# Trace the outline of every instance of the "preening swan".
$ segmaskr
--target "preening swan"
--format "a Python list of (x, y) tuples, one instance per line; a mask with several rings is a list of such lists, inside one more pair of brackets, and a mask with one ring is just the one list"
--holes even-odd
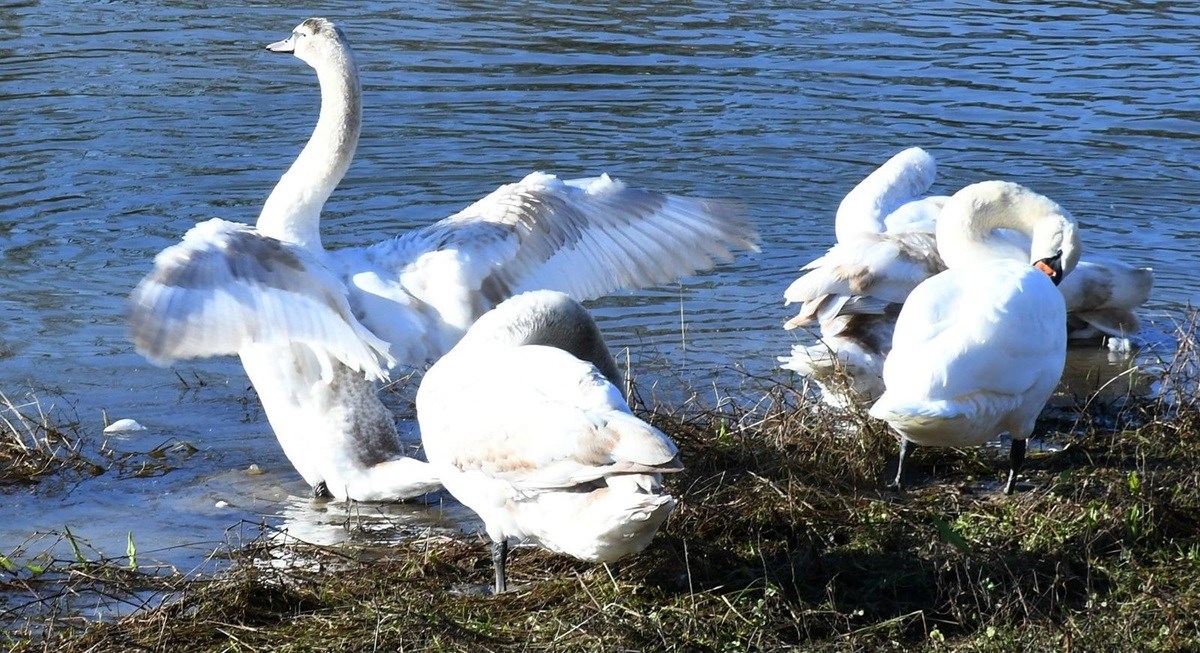
[[(994, 181), (974, 184), (959, 191), (947, 203), (937, 223), (938, 247), (949, 269), (921, 283), (910, 293), (897, 319), (892, 346), (882, 371), (886, 390), (870, 409), (870, 415), (886, 421), (901, 435), (900, 460), (894, 486), (901, 487), (904, 464), (915, 444), (931, 446), (976, 446), (1002, 434), (1011, 434), (1010, 471), (1004, 492), (1012, 492), (1036, 418), (1061, 378), (1066, 352), (1066, 305), (1055, 285), (1076, 267), (1081, 247), (1073, 218), (1054, 202), (1017, 184)], [(1014, 228), (1032, 239), (1026, 263), (1012, 260), (1012, 242), (995, 232)]]
[(822, 337), (816, 345), (794, 345), (791, 356), (779, 358), (784, 368), (794, 370), (817, 383), (826, 402), (838, 408), (875, 400), (883, 391), (882, 367), (890, 347), (895, 320), (906, 297), (919, 283), (944, 269), (932, 229), (947, 197), (926, 195), (936, 176), (936, 164), (932, 156), (915, 146), (896, 154), (851, 190), (839, 205), (834, 226), (838, 241), (827, 253), (803, 267), (807, 272), (791, 284), (784, 294), (786, 304), (801, 303), (799, 313), (785, 324), (785, 330), (817, 322)]
[(673, 498), (660, 490), (661, 474), (682, 470), (676, 446), (665, 434), (632, 415), (620, 390), (621, 376), (587, 310), (566, 295), (548, 290), (515, 295), (478, 319), (462, 340), (427, 371), (417, 394), (417, 412), (426, 454), (449, 492), (482, 518), (493, 545), (496, 593), (506, 589), (505, 563), (508, 539), (531, 541), (547, 549), (588, 561), (609, 562), (644, 549), (673, 508)]
[[(933, 157), (919, 148), (909, 148), (894, 156), (855, 187), (839, 205), (836, 220), (837, 243), (826, 254), (803, 267), (805, 273), (785, 290), (785, 304), (800, 303), (800, 310), (785, 325), (786, 330), (815, 323), (820, 328), (820, 341), (813, 345), (795, 345), (790, 356), (780, 358), (784, 368), (794, 370), (818, 384), (825, 402), (839, 408), (854, 404), (870, 405), (883, 391), (882, 366), (890, 348), (895, 319), (907, 295), (918, 283), (945, 269), (934, 232), (937, 217), (948, 197), (926, 195), (937, 173)], [(1067, 303), (1070, 341), (1094, 341), (1100, 337), (1129, 338), (1139, 327), (1134, 310), (1148, 299), (1154, 279), (1150, 268), (1136, 268), (1112, 259), (1092, 258), (1081, 262), (1059, 287)], [(1030, 240), (1018, 232), (1004, 229), (996, 235), (1013, 241), (1008, 255), (1023, 262)]]
[(354, 56), (341, 30), (323, 18), (304, 20), (287, 39), (267, 46), (273, 52), (291, 52), (316, 70), (321, 88), (321, 112), (310, 140), (270, 194), (254, 227), (221, 220), (203, 222), (188, 232), (181, 243), (164, 250), (131, 296), (129, 322), (136, 349), (155, 362), (237, 353), (262, 402), (264, 410), (285, 453), (316, 494), (363, 500), (404, 499), (422, 494), (440, 485), (428, 464), (405, 456), (392, 416), (376, 395), (375, 380), (386, 379), (391, 366), (423, 367), (453, 346), (477, 317), (511, 295), (540, 287), (563, 291), (582, 301), (622, 288), (653, 285), (708, 268), (731, 257), (732, 248), (753, 249), (756, 236), (738, 207), (723, 202), (687, 198), (632, 188), (608, 176), (568, 182), (540, 172), (503, 186), (450, 218), (371, 246), (327, 252), (321, 245), (320, 210), (351, 164), (361, 128), (361, 93)]

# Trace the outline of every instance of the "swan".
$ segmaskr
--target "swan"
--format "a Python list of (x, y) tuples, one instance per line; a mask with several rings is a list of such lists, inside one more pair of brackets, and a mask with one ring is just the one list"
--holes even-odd
[(784, 290), (785, 305), (800, 302), (800, 312), (783, 326), (788, 330), (817, 322), (822, 336), (817, 345), (795, 345), (790, 356), (779, 358), (783, 368), (793, 370), (816, 382), (826, 403), (841, 408), (877, 398), (883, 391), (882, 366), (890, 347), (896, 316), (907, 295), (921, 282), (946, 268), (938, 252), (933, 226), (948, 197), (926, 195), (936, 176), (936, 161), (922, 148), (915, 147), (900, 151), (854, 187), (840, 203), (834, 222), (838, 242), (823, 255), (805, 266), (804, 273)]
[(533, 291), (512, 297), (478, 319), (460, 342), (428, 370), (416, 394), (417, 414), (426, 453), (449, 493), (480, 516), (491, 541), (497, 594), (506, 590), (505, 564), (509, 539), (527, 540), (549, 550), (593, 562), (610, 562), (645, 548), (674, 507), (673, 497), (661, 491), (661, 475), (682, 470), (676, 445), (659, 430), (633, 416), (620, 390), (622, 378), (592, 318), (580, 304), (558, 291)]
[[(896, 154), (854, 188), (839, 205), (835, 226), (839, 240), (827, 253), (802, 268), (806, 272), (784, 291), (785, 305), (802, 304), (796, 316), (784, 323), (785, 330), (817, 323), (821, 340), (815, 345), (794, 345), (790, 356), (779, 357), (782, 366), (813, 380), (821, 388), (823, 401), (837, 408), (871, 404), (884, 390), (882, 367), (890, 347), (895, 320), (908, 293), (924, 280), (946, 269), (938, 250), (935, 228), (937, 217), (949, 197), (927, 194), (936, 174), (936, 162), (926, 151), (913, 147)], [(1111, 258), (1091, 257), (1081, 262), (1059, 287), (1068, 307), (1069, 341), (1082, 343), (1107, 338), (1110, 346), (1136, 333), (1140, 326), (1134, 310), (1148, 300), (1154, 280), (1152, 269), (1132, 266)], [(1013, 242), (1007, 252), (1016, 260), (1022, 260), (1030, 245), (1029, 239), (1015, 230), (998, 230), (997, 237)]]
[(500, 188), (451, 217), (370, 246), (327, 251), (321, 244), (320, 211), (353, 159), (361, 127), (361, 92), (354, 55), (341, 29), (326, 19), (315, 18), (303, 21), (287, 39), (266, 46), (273, 53), (291, 53), (316, 70), (321, 90), (320, 116), (308, 142), (268, 197), (254, 226), (217, 219), (201, 223), (155, 257), (153, 268), (131, 293), (128, 312), (129, 333), (138, 351), (158, 365), (201, 356), (238, 355), (283, 451), (317, 496), (372, 501), (412, 498), (441, 487), (429, 464), (406, 455), (392, 416), (376, 395), (376, 382), (387, 380), (393, 367), (422, 368), (452, 347), (478, 316), (513, 294), (540, 288), (557, 289), (583, 301), (618, 289), (654, 285), (705, 269), (731, 257), (732, 248), (756, 249), (754, 231), (733, 204), (663, 194), (631, 187), (609, 176), (567, 181), (537, 171)]
[[(887, 422), (901, 435), (900, 459), (894, 486), (901, 487), (904, 463), (915, 446), (976, 446), (1007, 432), (1011, 436), (1010, 469), (1004, 492), (1011, 495), (1036, 418), (1060, 380), (1066, 356), (1066, 302), (1055, 286), (1076, 267), (1082, 248), (1074, 219), (1054, 201), (1011, 182), (991, 181), (969, 185), (950, 197), (937, 222), (938, 248), (949, 268), (920, 283), (909, 295), (897, 318), (891, 350), (882, 368), (886, 390), (869, 409), (869, 415)], [(1025, 262), (1013, 260), (1011, 241), (994, 233), (999, 229), (1015, 229), (1031, 238)]]

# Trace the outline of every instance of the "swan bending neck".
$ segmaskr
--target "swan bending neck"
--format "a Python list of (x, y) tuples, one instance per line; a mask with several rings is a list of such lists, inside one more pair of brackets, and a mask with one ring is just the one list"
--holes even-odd
[[(937, 244), (939, 252), (948, 267), (960, 267), (987, 260), (1008, 259), (1032, 262), (1062, 252), (1068, 272), (1078, 258), (1080, 248), (1074, 222), (1067, 212), (1055, 202), (1020, 185), (1006, 182), (982, 182), (963, 189), (948, 201), (937, 223)], [(1013, 237), (1012, 231), (1019, 232), (1028, 240)]]
[(317, 67), (321, 93), (321, 109), (315, 129), (305, 147), (276, 185), (266, 202), (257, 221), (257, 228), (265, 235), (316, 250), (321, 249), (320, 214), (325, 203), (348, 169), (355, 152), (361, 128), (361, 90), (356, 65), (348, 51), (345, 58), (330, 65)]

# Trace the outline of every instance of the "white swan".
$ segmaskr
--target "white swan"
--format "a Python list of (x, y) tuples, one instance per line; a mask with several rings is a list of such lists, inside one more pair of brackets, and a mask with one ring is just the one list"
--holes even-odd
[(321, 91), (321, 113), (309, 142), (267, 199), (255, 227), (215, 219), (195, 226), (178, 245), (165, 249), (131, 296), (129, 323), (136, 348), (154, 362), (236, 353), (241, 359), (284, 452), (317, 494), (364, 500), (404, 499), (438, 488), (438, 480), (426, 463), (406, 457), (391, 414), (377, 398), (374, 379), (385, 379), (392, 364), (421, 367), (448, 351), (478, 316), (512, 294), (535, 288), (561, 289), (582, 301), (621, 288), (653, 285), (710, 267), (736, 247), (753, 249), (754, 233), (737, 207), (724, 203), (666, 195), (633, 188), (607, 176), (568, 182), (540, 172), (504, 186), (459, 213), (427, 227), (369, 247), (327, 251), (321, 246), (319, 211), (350, 165), (361, 128), (361, 94), (354, 56), (339, 28), (322, 18), (301, 23), (288, 39), (268, 46), (272, 52), (291, 52), (317, 70)]
[(463, 339), (427, 371), (416, 396), (418, 418), (428, 461), (437, 468), (447, 490), (482, 518), (493, 545), (497, 593), (505, 591), (505, 563), (508, 539), (529, 540), (547, 549), (588, 561), (609, 562), (645, 548), (674, 506), (673, 498), (660, 490), (661, 474), (682, 469), (676, 447), (665, 434), (632, 415), (619, 389), (622, 379), (588, 311), (567, 296), (553, 291), (534, 291), (510, 298), (477, 320)]
[[(891, 158), (854, 188), (840, 204), (835, 224), (839, 242), (821, 257), (804, 266), (805, 273), (785, 290), (785, 304), (801, 303), (799, 314), (784, 324), (786, 330), (816, 322), (821, 330), (818, 344), (794, 346), (791, 355), (779, 359), (785, 369), (794, 370), (818, 383), (825, 402), (836, 407), (872, 403), (883, 391), (882, 366), (889, 350), (895, 319), (906, 296), (920, 282), (946, 268), (938, 252), (934, 228), (946, 196), (925, 196), (936, 174), (934, 158), (919, 148), (909, 148)], [(1136, 268), (1112, 259), (1092, 258), (1081, 262), (1059, 288), (1068, 306), (1069, 340), (1085, 342), (1104, 337), (1120, 340), (1136, 333), (1140, 327), (1134, 310), (1147, 301), (1154, 279), (1150, 268)], [(1029, 239), (1013, 230), (1002, 230), (996, 235), (1012, 242), (1008, 255), (1019, 261), (1029, 249)]]
[(840, 203), (835, 216), (835, 235), (838, 242), (849, 242), (861, 236), (906, 231), (933, 231), (937, 216), (948, 197), (926, 195), (936, 179), (936, 160), (920, 147), (910, 147), (896, 154), (856, 185)]
[(896, 154), (852, 189), (839, 205), (834, 226), (838, 241), (827, 253), (803, 267), (807, 272), (791, 284), (784, 293), (785, 304), (801, 303), (800, 312), (783, 326), (786, 330), (817, 322), (822, 337), (816, 345), (795, 345), (790, 356), (779, 358), (783, 368), (794, 370), (818, 383), (825, 401), (837, 408), (872, 401), (883, 392), (882, 366), (890, 347), (895, 319), (904, 300), (919, 283), (944, 269), (933, 231), (937, 216), (948, 198), (941, 196), (925, 196), (937, 175), (934, 158), (916, 146)]
[[(1011, 434), (1010, 471), (1004, 492), (1011, 494), (1035, 420), (1061, 378), (1066, 352), (1066, 305), (1055, 284), (1075, 268), (1081, 247), (1074, 220), (1058, 204), (1017, 184), (993, 181), (974, 184), (959, 191), (948, 201), (936, 225), (939, 248), (949, 268), (921, 283), (908, 297), (898, 317), (891, 350), (884, 365), (885, 392), (870, 409), (869, 415), (887, 421), (901, 436), (900, 461), (894, 485), (900, 488), (905, 460), (915, 444), (931, 446), (976, 446), (1004, 433)], [(1032, 238), (1027, 263), (1012, 260), (1009, 241), (994, 232), (999, 229), (1015, 229)]]

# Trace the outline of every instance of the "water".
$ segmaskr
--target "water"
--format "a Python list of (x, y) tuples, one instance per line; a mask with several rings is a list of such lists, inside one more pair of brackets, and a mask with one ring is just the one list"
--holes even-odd
[[(950, 2), (641, 3), (640, 7), (470, 1), (395, 8), (391, 3), (324, 3), (320, 13), (341, 22), (357, 52), (365, 91), (365, 127), (355, 164), (325, 210), (326, 244), (331, 247), (374, 241), (445, 216), (503, 184), (539, 168), (570, 177), (609, 172), (632, 183), (674, 192), (745, 201), (763, 237), (763, 251), (679, 285), (612, 296), (592, 305), (612, 345), (629, 348), (635, 369), (666, 387), (676, 378), (737, 384), (740, 370), (764, 376), (803, 334), (782, 332), (781, 294), (800, 266), (832, 244), (832, 215), (840, 198), (874, 167), (905, 146), (922, 145), (939, 159), (938, 193), (991, 177), (1022, 182), (1064, 204), (1083, 224), (1086, 249), (1156, 268), (1157, 288), (1146, 310), (1146, 340), (1167, 343), (1177, 311), (1200, 300), (1192, 278), (1200, 262), (1199, 210), (1200, 116), (1200, 7), (1186, 3)], [(314, 74), (298, 60), (263, 51), (307, 16), (276, 3), (99, 3), (50, 0), (0, 6), (0, 389), (17, 398), (30, 388), (98, 434), (103, 409), (111, 418), (134, 417), (149, 428), (114, 441), (114, 447), (145, 451), (165, 442), (187, 441), (199, 451), (169, 456), (172, 472), (148, 477), (116, 473), (35, 488), (4, 488), (0, 553), (11, 551), (34, 532), (69, 528), (103, 552), (121, 553), (132, 531), (141, 549), (187, 569), (224, 541), (226, 529), (263, 522), (321, 541), (370, 536), (371, 529), (346, 529), (345, 507), (312, 504), (275, 443), (236, 360), (204, 360), (162, 369), (145, 364), (124, 337), (123, 302), (157, 251), (175, 242), (189, 226), (211, 217), (250, 221), (313, 127), (319, 96)], [(462, 519), (436, 505), (380, 508), (393, 536)], [(1074, 354), (1085, 375), (1095, 358)]]

